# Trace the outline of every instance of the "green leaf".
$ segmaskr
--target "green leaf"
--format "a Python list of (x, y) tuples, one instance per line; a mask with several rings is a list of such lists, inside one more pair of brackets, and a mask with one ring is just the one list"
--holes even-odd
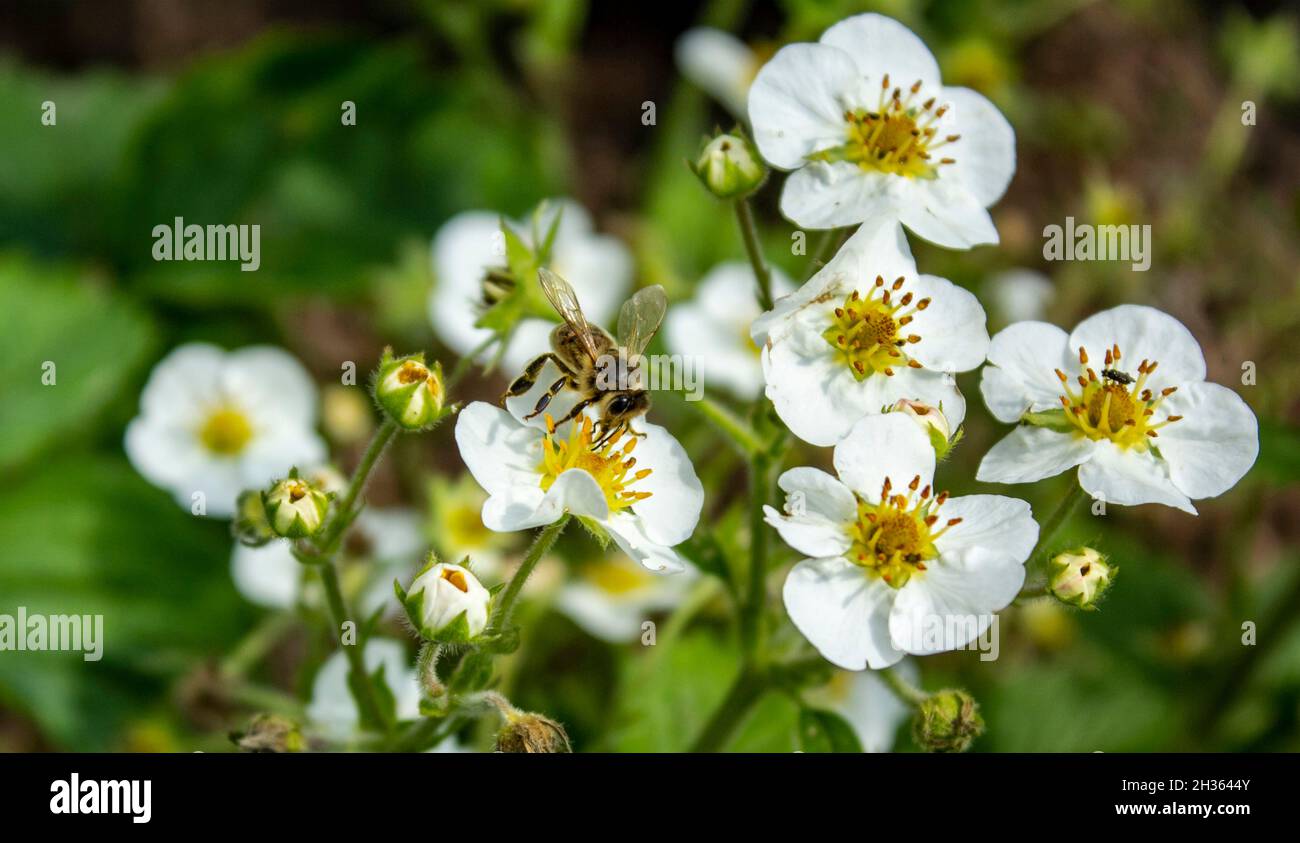
[(223, 656), (253, 623), (255, 613), (235, 591), (230, 575), (230, 540), (225, 523), (192, 516), (166, 493), (147, 484), (122, 459), (72, 454), (43, 467), (41, 474), (0, 486), (0, 612), (12, 614), (22, 605), (31, 613), (103, 615), (103, 649), (100, 661), (85, 661), (78, 652), (0, 653), (0, 701), (30, 716), (51, 743), (62, 749), (93, 751), (113, 748), (124, 726), (148, 716), (178, 678), (204, 660)]
[(153, 345), (154, 333), (145, 315), (130, 303), (99, 286), (93, 286), (72, 269), (38, 264), (12, 255), (0, 260), (0, 312), (11, 315), (0, 335), (0, 383), (4, 383), (4, 398), (0, 402), (0, 469), (15, 466), (51, 448), (61, 439), (85, 440), (106, 406), (120, 396)]
[[(646, 648), (649, 652), (626, 667), (616, 699), (618, 707), (609, 739), (613, 752), (671, 752), (686, 751), (731, 685), (740, 661), (737, 649), (705, 631), (688, 634), (667, 646)], [(798, 708), (787, 696), (771, 692), (759, 700), (739, 727), (727, 750), (741, 752), (792, 752), (798, 717)]]
[(800, 748), (806, 753), (862, 753), (863, 749), (859, 740), (851, 725), (841, 716), (828, 710), (809, 708), (800, 710), (798, 727)]

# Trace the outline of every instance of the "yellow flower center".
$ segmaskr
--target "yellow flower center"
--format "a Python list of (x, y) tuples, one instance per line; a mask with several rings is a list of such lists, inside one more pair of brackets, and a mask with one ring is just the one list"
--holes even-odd
[(468, 593), (468, 588), (467, 581), (463, 572), (456, 569), (444, 568), (440, 574), (440, 578), (448, 582), (454, 587), (464, 593)]
[(918, 80), (909, 88), (904, 98), (902, 89), (896, 87), (890, 92), (889, 75), (883, 77), (878, 104), (874, 110), (862, 109), (846, 110), (843, 115), (846, 126), (846, 142), (841, 146), (815, 153), (808, 157), (813, 160), (853, 162), (862, 169), (913, 178), (936, 178), (938, 166), (954, 164), (956, 159), (946, 157), (935, 160), (934, 151), (959, 139), (960, 135), (949, 135), (939, 140), (937, 124), (948, 110), (947, 104), (936, 107), (933, 96), (922, 103), (916, 102), (923, 83)]
[(1089, 357), (1085, 348), (1078, 349), (1081, 373), (1076, 379), (1079, 388), (1077, 392), (1071, 387), (1069, 377), (1059, 369), (1055, 371), (1066, 392), (1060, 398), (1065, 410), (1065, 416), (1081, 434), (1095, 440), (1108, 439), (1123, 449), (1133, 448), (1141, 453), (1149, 449), (1152, 440), (1158, 438), (1158, 429), (1180, 420), (1182, 416), (1170, 415), (1160, 422), (1153, 423), (1155, 413), (1166, 397), (1176, 391), (1177, 387), (1169, 387), (1156, 394), (1146, 387), (1147, 380), (1159, 363), (1143, 359), (1138, 366), (1136, 379), (1119, 368), (1122, 355), (1118, 345), (1113, 345), (1104, 355), (1105, 366), (1100, 375), (1088, 365)]
[(926, 570), (926, 562), (938, 556), (935, 541), (951, 527), (961, 522), (961, 518), (951, 519), (937, 531), (933, 529), (939, 519), (938, 510), (947, 499), (947, 492), (932, 497), (929, 484), (919, 491), (920, 479), (918, 474), (909, 484), (907, 494), (894, 494), (888, 477), (884, 482), (879, 503), (873, 504), (858, 498), (856, 520), (848, 529), (851, 545), (848, 555), (850, 561), (881, 577), (890, 587), (901, 588), (915, 574)]
[(613, 439), (597, 446), (593, 439), (594, 426), (590, 417), (583, 415), (571, 425), (567, 441), (557, 438), (553, 419), (548, 413), (546, 420), (548, 430), (543, 443), (543, 459), (537, 470), (542, 474), (540, 485), (543, 490), (549, 490), (561, 473), (573, 469), (584, 470), (593, 477), (602, 490), (611, 513), (623, 510), (650, 496), (652, 492), (632, 491), (628, 487), (651, 474), (653, 470), (648, 468), (632, 471), (637, 461), (632, 455), (638, 441), (637, 437), (629, 435), (621, 449)]
[(400, 383), (404, 385), (408, 385), (412, 383), (423, 382), (429, 380), (429, 371), (425, 366), (413, 361), (406, 361), (400, 368), (397, 373), (397, 378)]
[(921, 364), (907, 355), (904, 350), (907, 344), (920, 342), (921, 336), (906, 330), (916, 312), (926, 309), (932, 300), (924, 298), (913, 304), (913, 295), (910, 291), (899, 295), (906, 281), (902, 276), (887, 287), (884, 278), (878, 275), (873, 286), (864, 297), (857, 289), (847, 296), (842, 306), (835, 308), (832, 325), (823, 332), (824, 338), (858, 381), (878, 372), (892, 377), (895, 367), (907, 365), (912, 368), (922, 368)]
[(612, 595), (625, 595), (646, 588), (654, 577), (641, 567), (610, 559), (603, 559), (584, 565), (581, 570), (582, 577), (598, 589)]
[(254, 430), (247, 416), (239, 410), (228, 406), (222, 406), (211, 412), (199, 427), (198, 432), (199, 441), (208, 451), (221, 456), (235, 456), (242, 452), (253, 436)]

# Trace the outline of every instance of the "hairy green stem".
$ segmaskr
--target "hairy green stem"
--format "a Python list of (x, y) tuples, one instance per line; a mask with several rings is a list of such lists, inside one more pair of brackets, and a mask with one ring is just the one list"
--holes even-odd
[(749, 473), (750, 491), (750, 566), (747, 598), (741, 610), (741, 639), (747, 663), (752, 665), (760, 660), (765, 638), (764, 612), (766, 605), (767, 545), (768, 531), (763, 508), (771, 493), (771, 460), (766, 454), (758, 453), (751, 458)]
[[(372, 680), (366, 669), (363, 656), (364, 643), (358, 631), (357, 641), (351, 645), (342, 645), (354, 682), (356, 701), (362, 712), (369, 721), (380, 725), (387, 732), (393, 725), (383, 715)], [(331, 558), (319, 566), (326, 593), (327, 602), (334, 626), (334, 635), (340, 634), (344, 623), (352, 622), (344, 601), (335, 562)]]
[(465, 355), (460, 358), (444, 382), (444, 390), (448, 395), (452, 390), (469, 371), (470, 367), (475, 363), (478, 357), (501, 338), (494, 333)]
[(917, 707), (928, 698), (928, 694), (912, 685), (902, 676), (896, 668), (889, 668), (878, 672), (878, 675), (899, 700), (912, 707)]
[(734, 202), (739, 224), (746, 249), (753, 268), (757, 284), (757, 295), (759, 304), (764, 311), (772, 309), (773, 303), (771, 288), (771, 274), (761, 250), (755, 221), (747, 198), (740, 198)]
[(726, 435), (730, 442), (747, 458), (763, 450), (763, 446), (754, 432), (746, 424), (727, 409), (705, 398), (691, 402), (704, 416)]
[(495, 609), (491, 626), (492, 631), (500, 632), (505, 626), (514, 605), (525, 583), (541, 559), (552, 547), (572, 516), (567, 511), (564, 516), (546, 527), (538, 536), (502, 593)]
[(398, 424), (390, 418), (386, 418), (373, 436), (363, 456), (335, 510), (333, 520), (322, 531), (322, 538), (314, 543), (324, 556), (331, 556), (337, 548), (338, 543), (356, 515), (354, 508), (369, 479), (370, 475), (384, 451), (398, 430)]
[(767, 690), (767, 682), (761, 674), (745, 666), (738, 676), (719, 705), (714, 711), (689, 751), (697, 753), (710, 753), (722, 751), (750, 710)]

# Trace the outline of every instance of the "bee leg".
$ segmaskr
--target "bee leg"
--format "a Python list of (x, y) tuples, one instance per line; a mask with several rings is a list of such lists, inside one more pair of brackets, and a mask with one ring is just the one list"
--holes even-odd
[(599, 438), (593, 445), (593, 449), (599, 449), (609, 442), (618, 440), (624, 432), (628, 431), (630, 427), (626, 421), (624, 421), (611, 427), (603, 432)]
[(566, 416), (555, 421), (557, 427), (576, 418), (584, 410), (598, 399), (598, 397), (584, 399), (575, 404)]
[(535, 417), (544, 411), (556, 394), (569, 383), (569, 375), (564, 375), (555, 381), (543, 396), (539, 399), (532, 412), (524, 416), (524, 420), (529, 420)]
[(523, 372), (511, 383), (501, 400), (502, 405), (507, 398), (525, 394), (534, 386), (539, 375), (547, 360), (552, 360), (566, 375), (570, 373), (554, 353), (549, 352), (539, 356), (529, 363)]

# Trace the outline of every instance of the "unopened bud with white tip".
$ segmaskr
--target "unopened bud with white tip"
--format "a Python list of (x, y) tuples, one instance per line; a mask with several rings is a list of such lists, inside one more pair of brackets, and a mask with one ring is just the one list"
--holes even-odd
[(444, 414), (444, 388), (440, 363), (435, 363), (432, 367), (425, 365), (423, 353), (395, 359), (387, 349), (380, 363), (375, 382), (375, 398), (382, 410), (402, 428), (408, 430), (422, 430), (440, 420)]
[(441, 643), (466, 643), (480, 634), (486, 629), (491, 607), (491, 594), (467, 567), (444, 563), (431, 563), (416, 577), (408, 590), (402, 590), (400, 583), (395, 583), (395, 589), (412, 625), (424, 639)]
[(698, 158), (691, 166), (693, 171), (711, 193), (722, 199), (735, 199), (745, 196), (761, 186), (767, 175), (766, 168), (750, 140), (740, 133), (718, 135), (706, 143)]
[(1100, 600), (1113, 582), (1118, 569), (1108, 564), (1103, 556), (1096, 550), (1088, 547), (1083, 547), (1058, 554), (1052, 561), (1052, 575), (1050, 579), (1048, 589), (1051, 594), (1063, 602), (1087, 610), (1095, 610)]
[(292, 539), (306, 538), (318, 532), (325, 520), (329, 506), (330, 496), (305, 479), (300, 478), (296, 467), (287, 478), (276, 482), (262, 496), (267, 519), (272, 530), (279, 536)]

